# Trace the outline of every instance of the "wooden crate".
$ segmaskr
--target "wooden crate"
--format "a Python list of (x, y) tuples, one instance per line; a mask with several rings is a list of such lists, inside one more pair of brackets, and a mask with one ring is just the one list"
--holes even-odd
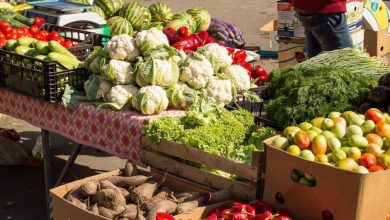
[[(263, 184), (261, 180), (263, 152), (253, 152), (252, 159), (252, 163), (249, 165), (238, 163), (216, 155), (209, 154), (198, 149), (164, 140), (157, 144), (151, 143), (145, 137), (143, 140), (144, 146), (142, 153), (143, 162), (148, 165), (168, 172), (191, 181), (219, 190), (226, 189), (235, 197), (245, 201), (249, 201), (262, 196)], [(188, 161), (212, 168), (214, 168), (243, 178), (248, 181), (241, 181), (225, 178), (183, 163)], [(172, 159), (172, 157), (176, 158), (179, 160)]]

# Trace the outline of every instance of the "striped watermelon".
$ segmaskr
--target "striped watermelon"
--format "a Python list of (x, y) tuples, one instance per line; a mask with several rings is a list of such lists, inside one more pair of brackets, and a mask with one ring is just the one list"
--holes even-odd
[(171, 8), (165, 3), (161, 2), (157, 2), (149, 6), (149, 10), (151, 13), (153, 23), (154, 22), (161, 22), (165, 23), (169, 22), (172, 18), (173, 16), (173, 12)]
[(131, 36), (133, 35), (133, 28), (129, 21), (128, 22), (125, 18), (118, 16), (114, 16), (107, 21), (107, 24), (110, 28), (112, 37), (114, 35), (127, 34)]
[(191, 33), (195, 33), (197, 28), (197, 24), (194, 18), (189, 14), (185, 12), (181, 12), (179, 13), (174, 15), (172, 19), (167, 25), (167, 27), (170, 27), (176, 30), (180, 29), (179, 28), (184, 26), (188, 28), (190, 32)]
[(119, 16), (126, 18), (132, 25), (135, 30), (141, 30), (143, 26), (147, 26), (151, 21), (151, 14), (147, 7), (135, 1), (133, 1), (125, 7), (119, 12)]
[(113, 16), (123, 7), (123, 1), (121, 0), (95, 0), (95, 4), (101, 8), (104, 12), (106, 16), (105, 16), (107, 19), (112, 17)]
[(105, 14), (103, 10), (103, 9), (98, 6), (94, 5), (96, 6), (94, 6), (91, 8), (87, 9), (88, 12), (94, 12), (98, 14), (99, 16), (105, 20), (106, 18)]

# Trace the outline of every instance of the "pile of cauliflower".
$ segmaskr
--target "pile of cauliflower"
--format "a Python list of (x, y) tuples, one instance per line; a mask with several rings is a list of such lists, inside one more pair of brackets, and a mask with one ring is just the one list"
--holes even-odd
[(118, 110), (133, 108), (146, 115), (157, 114), (165, 110), (169, 106), (180, 109), (187, 109), (201, 99), (217, 105), (226, 105), (233, 101), (237, 91), (247, 91), (250, 87), (250, 79), (247, 70), (238, 65), (232, 65), (233, 61), (226, 48), (214, 43), (208, 44), (187, 56), (183, 52), (169, 46), (169, 41), (163, 32), (155, 28), (138, 32), (134, 37), (126, 34), (113, 36), (109, 42), (103, 48), (95, 47), (93, 52), (88, 57), (85, 62), (86, 69), (92, 74), (89, 79), (84, 85), (88, 100), (95, 102), (103, 101)]

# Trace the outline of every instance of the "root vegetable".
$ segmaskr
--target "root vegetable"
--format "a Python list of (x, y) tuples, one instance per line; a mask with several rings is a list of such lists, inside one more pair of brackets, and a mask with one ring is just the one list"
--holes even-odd
[(110, 209), (100, 206), (98, 207), (99, 215), (100, 215), (110, 219), (113, 219), (117, 217), (115, 216), (119, 215), (114, 211)]
[(171, 192), (170, 188), (164, 187), (161, 191), (151, 198), (152, 199), (145, 204), (145, 209), (146, 211), (150, 211), (157, 203), (161, 201), (166, 200)]
[(116, 193), (121, 194), (123, 195), (121, 190), (119, 188), (109, 181), (105, 180), (101, 180), (103, 181), (100, 181), (100, 185), (102, 189), (113, 189)]
[(218, 203), (229, 200), (230, 198), (230, 194), (229, 192), (225, 190), (220, 190), (222, 191), (219, 191), (211, 193), (206, 193), (203, 197), (205, 201), (205, 203), (209, 204), (213, 204)]
[(136, 219), (138, 211), (137, 205), (133, 204), (129, 204), (125, 206), (126, 208), (126, 209), (120, 216), (120, 217), (125, 218), (131, 219), (132, 220)]
[(175, 212), (177, 208), (178, 207), (176, 203), (169, 200), (163, 200), (156, 204), (149, 213), (148, 216), (147, 220), (154, 220), (156, 219), (157, 213), (161, 212), (171, 214)]
[(126, 209), (127, 208), (123, 205), (116, 205), (111, 208), (111, 209), (117, 213), (119, 214), (123, 213)]
[(143, 204), (147, 202), (152, 198), (154, 193), (157, 189), (158, 186), (157, 183), (145, 183), (141, 185), (132, 190), (132, 192), (130, 192), (130, 200), (137, 204), (138, 200), (141, 204)]
[(129, 191), (121, 187), (118, 187), (118, 188), (121, 192), (121, 193), (125, 198), (130, 194)]
[(99, 182), (97, 181), (89, 181), (80, 186), (80, 191), (82, 195), (87, 196), (92, 196), (96, 194), (97, 190), (99, 190)]
[(106, 179), (115, 185), (121, 187), (127, 188), (131, 186), (136, 186), (140, 185), (144, 183), (149, 179), (152, 177), (149, 177), (141, 175), (137, 175), (137, 176), (126, 177), (118, 176), (113, 176)]
[(121, 218), (118, 220), (130, 220), (132, 219), (125, 218)]
[(115, 190), (111, 189), (100, 189), (93, 197), (93, 201), (95, 201), (99, 204), (98, 205), (102, 206), (106, 208), (112, 209), (117, 206), (124, 206), (126, 205), (126, 201), (122, 194), (118, 194)]
[(178, 203), (184, 203), (190, 201), (192, 201), (200, 197), (200, 194), (196, 192), (183, 192), (185, 193), (180, 193), (174, 196), (178, 199)]
[(67, 200), (78, 207), (85, 210), (87, 209), (87, 205), (83, 202), (81, 201), (84, 200), (83, 196), (80, 191), (80, 187), (75, 187), (70, 191), (66, 197)]
[(194, 199), (194, 200), (179, 204), (177, 208), (179, 214), (180, 213), (188, 213), (197, 208), (205, 203), (203, 198), (202, 197), (198, 197), (200, 198)]
[(125, 178), (126, 177), (134, 176), (139, 174), (139, 172), (136, 166), (136, 165), (131, 162), (127, 162), (124, 169), (125, 174)]
[(91, 206), (90, 210), (93, 214), (98, 215), (99, 215), (99, 210), (97, 205), (95, 202), (95, 204)]

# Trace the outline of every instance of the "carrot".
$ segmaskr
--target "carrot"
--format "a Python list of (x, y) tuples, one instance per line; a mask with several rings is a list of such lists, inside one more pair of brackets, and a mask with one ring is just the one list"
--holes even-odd
[(157, 189), (158, 186), (157, 183), (145, 183), (141, 185), (140, 185), (134, 189), (130, 193), (130, 200), (137, 204), (138, 200), (141, 204), (143, 204), (147, 202), (152, 198), (154, 193)]
[(124, 171), (125, 177), (128, 177), (138, 175), (139, 173), (138, 169), (137, 169), (136, 165), (131, 162), (128, 161), (125, 166)]
[(100, 187), (99, 182), (97, 181), (89, 181), (80, 186), (81, 194), (83, 194), (85, 196), (93, 196), (97, 191)]
[(194, 199), (194, 200), (179, 204), (177, 208), (179, 214), (180, 213), (188, 213), (197, 208), (205, 203), (203, 198), (202, 197), (198, 197), (200, 198)]
[(110, 182), (117, 186), (127, 188), (131, 186), (136, 186), (140, 185), (144, 183), (149, 179), (152, 177), (149, 177), (141, 175), (136, 175), (138, 176), (125, 177), (119, 176), (115, 176), (109, 177), (105, 180), (111, 181)]
[(177, 208), (177, 204), (176, 203), (169, 200), (165, 200), (158, 202), (150, 211), (148, 215), (148, 216), (147, 220), (154, 220), (156, 219), (157, 213), (161, 212), (171, 214), (175, 212)]

